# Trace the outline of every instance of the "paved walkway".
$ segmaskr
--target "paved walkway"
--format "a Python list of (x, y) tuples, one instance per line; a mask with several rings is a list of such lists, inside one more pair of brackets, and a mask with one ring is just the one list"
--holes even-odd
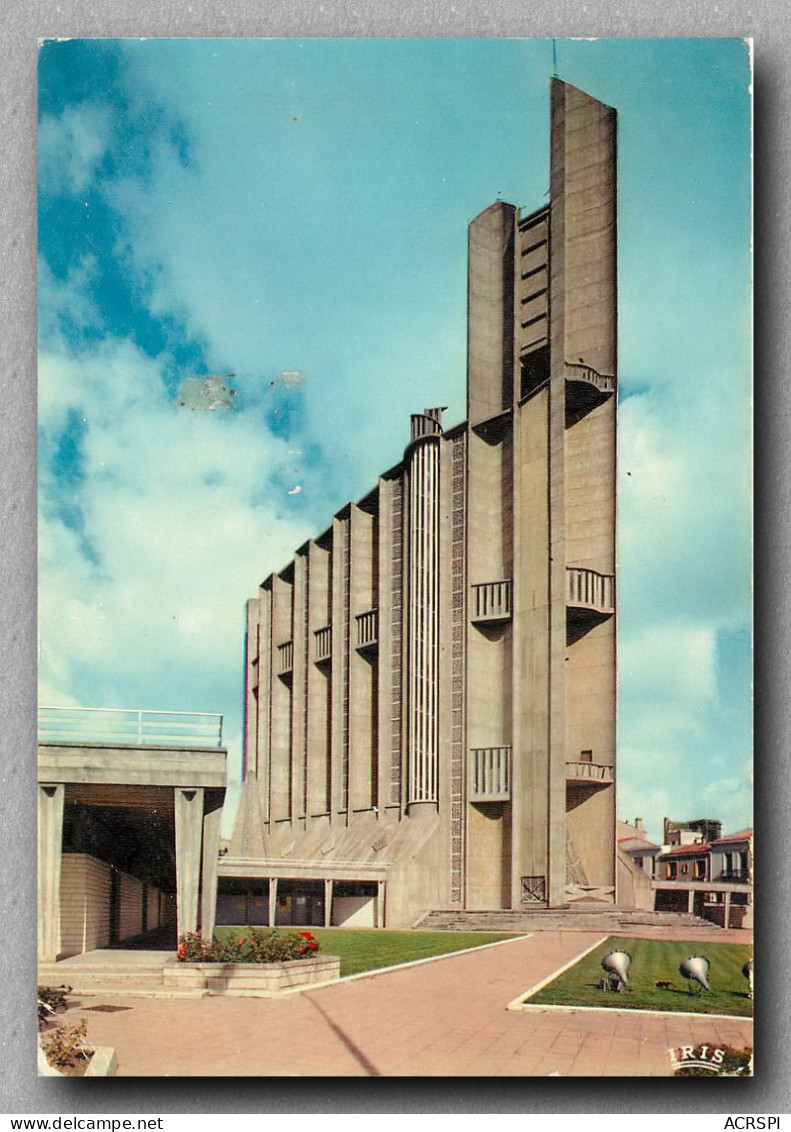
[(201, 999), (139, 999), (116, 994), (97, 997), (82, 996), (64, 1019), (89, 1018), (89, 1038), (96, 1044), (114, 1045), (119, 1059), (119, 1076), (423, 1076), (670, 1075), (668, 1047), (701, 1043), (752, 1045), (752, 1023), (748, 1020), (695, 1019), (610, 1012), (507, 1011), (505, 1005), (603, 937), (597, 932), (543, 932), (478, 951), (461, 953), (441, 960), (340, 983), (280, 999), (206, 997)]

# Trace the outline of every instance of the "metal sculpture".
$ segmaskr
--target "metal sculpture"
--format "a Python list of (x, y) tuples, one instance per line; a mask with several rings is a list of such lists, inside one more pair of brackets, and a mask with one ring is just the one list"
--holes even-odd
[(689, 981), (689, 993), (695, 993), (695, 985), (699, 995), (704, 990), (708, 992), (712, 990), (709, 979), (710, 961), (704, 955), (691, 956), (681, 963), (679, 970), (681, 975)]
[(628, 983), (628, 972), (631, 961), (631, 955), (623, 951), (613, 951), (604, 956), (601, 962), (601, 966), (606, 974), (600, 985), (602, 989), (617, 992), (621, 992)]
[(749, 986), (749, 997), (752, 998), (753, 992), (753, 959), (751, 958), (746, 961), (741, 970), (744, 977), (748, 980)]

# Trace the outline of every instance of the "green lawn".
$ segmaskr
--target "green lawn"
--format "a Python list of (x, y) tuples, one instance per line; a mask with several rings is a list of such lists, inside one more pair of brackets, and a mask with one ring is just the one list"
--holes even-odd
[[(419, 959), (456, 952), (515, 937), (510, 934), (479, 932), (447, 932), (346, 929), (311, 929), (323, 953), (340, 956), (342, 977), (360, 972), (384, 968)], [(225, 939), (244, 936), (251, 929), (239, 927), (218, 927), (215, 933), (218, 938)]]
[[(752, 1000), (748, 994), (748, 984), (740, 970), (753, 951), (748, 945), (712, 942), (698, 943), (657, 940), (627, 939), (612, 937), (533, 996), (529, 1003), (673, 1011), (688, 1011), (745, 1016), (752, 1016)], [(608, 993), (597, 988), (603, 973), (600, 964), (603, 957), (611, 950), (624, 950), (632, 956), (628, 986), (622, 993)], [(709, 977), (713, 993), (689, 994), (687, 981), (679, 974), (679, 965), (684, 959), (697, 954), (705, 955), (711, 962)], [(656, 988), (657, 980), (671, 980), (670, 988)]]

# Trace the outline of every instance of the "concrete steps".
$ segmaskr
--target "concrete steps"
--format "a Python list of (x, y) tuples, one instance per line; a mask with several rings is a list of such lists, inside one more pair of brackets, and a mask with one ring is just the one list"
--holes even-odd
[(710, 921), (685, 913), (643, 911), (613, 907), (593, 907), (571, 906), (566, 909), (538, 909), (531, 911), (493, 909), (489, 910), (463, 911), (455, 909), (438, 909), (430, 911), (413, 926), (423, 930), (521, 932), (530, 931), (599, 931), (610, 934), (634, 931), (648, 931), (684, 927), (716, 935), (723, 929)]
[(74, 992), (87, 993), (101, 992), (112, 993), (123, 993), (155, 989), (163, 987), (163, 967), (174, 959), (170, 953), (163, 953), (155, 958), (135, 952), (105, 952), (99, 951), (56, 962), (43, 962), (38, 964), (38, 985), (49, 986), (69, 985)]

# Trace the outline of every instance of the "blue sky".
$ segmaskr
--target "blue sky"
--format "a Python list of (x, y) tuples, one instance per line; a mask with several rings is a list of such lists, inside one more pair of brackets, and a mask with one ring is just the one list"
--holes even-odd
[[(553, 50), (549, 40), (293, 40), (70, 41), (45, 43), (40, 52), (39, 208), (40, 632), (41, 702), (223, 712), (233, 768), (239, 768), (244, 601), (349, 499), (361, 496), (403, 452), (410, 413), (428, 404), (448, 404), (447, 422), (463, 419), (465, 408), (466, 225), (496, 197), (533, 210), (548, 200), (548, 95)], [(720, 816), (730, 830), (750, 824), (751, 450), (750, 70), (747, 49), (740, 40), (558, 40), (558, 74), (619, 110), (619, 816), (642, 815), (657, 838), (662, 817)], [(234, 408), (209, 412), (179, 407), (186, 378), (233, 372)]]

